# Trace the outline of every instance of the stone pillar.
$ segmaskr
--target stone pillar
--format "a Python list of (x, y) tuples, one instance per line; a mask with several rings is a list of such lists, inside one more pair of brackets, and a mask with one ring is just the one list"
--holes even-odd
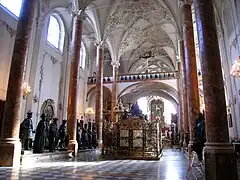
[(117, 88), (118, 76), (119, 64), (120, 66), (119, 62), (112, 62), (113, 70), (113, 79), (112, 88), (112, 92), (111, 96), (112, 94), (111, 109), (111, 119), (112, 123), (115, 123), (117, 120), (116, 108), (114, 107), (116, 107), (118, 102), (117, 101)]
[(75, 15), (74, 20), (74, 25), (72, 43), (72, 58), (70, 70), (70, 78), (69, 87), (68, 102), (67, 123), (68, 132), (69, 136), (69, 141), (68, 148), (72, 153), (74, 157), (77, 153), (78, 148), (78, 144), (76, 140), (76, 133), (77, 119), (76, 115), (77, 111), (77, 102), (78, 82), (78, 74), (80, 59), (80, 52), (82, 36), (82, 11), (80, 11)]
[(188, 108), (188, 114), (189, 126), (190, 136), (189, 149), (195, 140), (195, 130), (196, 120), (199, 114), (200, 110), (199, 100), (198, 83), (197, 75), (196, 58), (195, 51), (194, 38), (193, 29), (192, 14), (191, 7), (192, 1), (190, 0), (180, 0), (180, 4), (182, 16), (183, 28), (184, 49), (186, 68), (186, 84), (188, 88), (187, 96)]
[(22, 9), (18, 20), (17, 31), (13, 52), (9, 78), (6, 100), (4, 110), (3, 125), (0, 142), (0, 156), (1, 154), (0, 162), (0, 166), (13, 166), (15, 167), (20, 165), (21, 145), (19, 138), (20, 120), (20, 107), (22, 95), (22, 88), (24, 68), (25, 61), (27, 54), (29, 43), (33, 22), (34, 13), (36, 6), (36, 0), (27, 1), (29, 0), (23, 0), (22, 5)]
[(104, 53), (104, 49), (103, 42), (101, 42), (97, 47), (97, 53), (96, 72), (96, 86), (95, 91), (96, 97), (95, 116), (95, 120), (97, 128), (97, 133), (98, 147), (101, 148), (102, 148), (103, 142), (102, 134), (103, 124), (103, 65)]
[(178, 81), (179, 101), (179, 113), (180, 111), (179, 115), (180, 119), (179, 117), (180, 123), (180, 140), (184, 140), (184, 133), (185, 135), (184, 131), (185, 133), (184, 128), (184, 111), (183, 107), (184, 109), (183, 94), (183, 87), (182, 80), (183, 74), (182, 76), (181, 66), (182, 62), (178, 62), (178, 67), (179, 77)]
[(184, 139), (183, 146), (186, 147), (186, 136), (187, 136), (189, 132), (188, 128), (189, 124), (188, 119), (188, 114), (187, 91), (187, 85), (186, 68), (185, 56), (184, 49), (184, 42), (185, 41), (181, 40), (179, 42), (180, 51), (181, 67), (181, 72), (182, 90), (182, 99), (183, 117), (183, 123), (184, 135)]
[(205, 178), (207, 180), (227, 180), (225, 179), (237, 180), (236, 157), (234, 151), (229, 142), (226, 106), (224, 90), (224, 86), (221, 65), (220, 54), (214, 14), (213, 1), (211, 0), (194, 0), (194, 3), (196, 18), (200, 52), (200, 56), (202, 73), (203, 83), (203, 87), (205, 106), (206, 130), (206, 137), (207, 141), (204, 150)]

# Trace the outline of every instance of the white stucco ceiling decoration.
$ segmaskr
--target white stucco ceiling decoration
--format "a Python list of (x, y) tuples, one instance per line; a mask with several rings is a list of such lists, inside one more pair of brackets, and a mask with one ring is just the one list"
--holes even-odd
[[(163, 31), (161, 29), (161, 25), (170, 23), (170, 24), (174, 23), (173, 17), (170, 12), (159, 3), (154, 0), (137, 0), (139, 1), (131, 0), (133, 1), (122, 0), (117, 6), (116, 11), (110, 15), (107, 24), (105, 32), (105, 37), (114, 31), (119, 31), (118, 36), (121, 35), (121, 30), (123, 37), (121, 41), (115, 43), (119, 43), (119, 57), (126, 51), (130, 48), (134, 48), (134, 44), (136, 46), (140, 43), (148, 40), (151, 34), (152, 40), (154, 35), (161, 35)], [(156, 39), (159, 40), (159, 38)]]
[[(144, 62), (142, 63), (146, 62), (147, 59), (141, 58), (140, 57), (144, 56), (145, 53), (149, 52), (153, 52), (154, 56), (154, 58), (151, 58), (151, 61), (155, 60), (156, 61), (164, 61), (169, 67), (174, 68), (174, 63), (172, 60), (171, 55), (172, 55), (170, 51), (169, 52), (165, 50), (167, 48), (172, 49), (173, 53), (174, 52), (174, 48), (173, 47), (169, 47), (173, 44), (170, 42), (167, 43), (169, 44), (165, 44), (166, 42), (160, 42), (165, 40), (158, 40), (160, 41), (156, 43), (152, 43), (148, 41), (144, 42), (141, 44), (140, 44), (138, 48), (133, 50), (132, 52), (127, 55), (129, 56), (124, 56), (125, 60), (127, 58), (129, 59), (128, 64), (128, 68), (132, 68), (132, 66), (138, 62), (139, 63)], [(167, 38), (167, 40), (168, 42), (169, 38)], [(123, 61), (124, 61), (123, 57), (122, 60)], [(126, 52), (125, 54), (127, 54)]]
[(148, 42), (150, 46), (156, 45), (161, 46), (166, 46), (173, 47), (173, 43), (167, 34), (163, 31), (162, 31), (160, 26), (152, 25), (152, 26), (144, 28), (137, 27), (133, 27), (127, 30), (123, 39), (120, 44), (119, 51), (119, 57), (126, 52), (135, 49), (143, 43)]
[[(85, 12), (89, 20), (88, 24), (92, 26), (92, 28), (86, 26), (84, 33), (84, 35), (89, 36), (91, 40), (94, 40), (92, 32), (95, 32), (95, 40), (101, 41), (105, 41), (110, 52), (112, 61), (118, 61), (121, 59), (128, 59), (129, 63), (121, 63), (124, 67), (124, 72), (128, 73), (127, 71), (135, 61), (136, 57), (141, 55), (135, 53), (137, 49), (141, 49), (141, 52), (149, 51), (153, 47), (162, 47), (157, 51), (155, 52), (159, 58), (155, 57), (155, 61), (163, 61), (162, 57), (166, 57), (164, 61), (170, 68), (174, 67), (175, 63), (167, 63), (167, 59), (171, 61), (175, 61), (175, 55), (177, 43), (176, 38), (178, 30), (174, 15), (171, 8), (169, 8), (172, 4), (161, 0), (91, 0), (84, 0), (83, 4), (89, 4), (86, 7)], [(79, 2), (83, 2), (79, 0), (77, 3), (79, 7)], [(155, 66), (159, 66), (156, 62)], [(137, 55), (132, 56), (133, 54)]]
[(175, 70), (170, 66), (168, 65), (163, 61), (154, 59), (155, 58), (149, 58), (151, 59), (147, 62), (139, 61), (135, 63), (134, 64), (129, 70), (129, 73), (143, 73), (147, 71), (150, 73), (157, 72), (167, 72)]

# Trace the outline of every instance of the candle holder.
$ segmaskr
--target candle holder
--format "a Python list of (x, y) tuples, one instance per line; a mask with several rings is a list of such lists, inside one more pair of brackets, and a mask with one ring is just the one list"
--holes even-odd
[(29, 94), (30, 96), (31, 92), (31, 87), (27, 84), (29, 83), (24, 82), (26, 83), (23, 83), (22, 87), (23, 95), (23, 99), (25, 99), (26, 100)]

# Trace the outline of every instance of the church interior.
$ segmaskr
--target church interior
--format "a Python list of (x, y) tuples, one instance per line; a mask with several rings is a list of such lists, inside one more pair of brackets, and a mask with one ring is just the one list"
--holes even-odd
[(0, 84), (0, 179), (119, 179), (204, 180), (240, 180), (240, 9), (240, 0), (64, 0), (0, 0)]

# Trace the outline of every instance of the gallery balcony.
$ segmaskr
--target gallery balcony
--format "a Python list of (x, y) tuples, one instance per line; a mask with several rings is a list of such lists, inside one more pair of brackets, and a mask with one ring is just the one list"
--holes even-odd
[[(154, 80), (162, 80), (177, 79), (179, 78), (179, 74), (178, 71), (174, 71), (170, 72), (166, 72), (150, 73), (132, 74), (127, 74), (119, 75), (118, 78), (118, 83), (133, 82), (141, 81)], [(103, 77), (103, 83), (105, 84), (112, 83), (113, 81), (113, 77)], [(96, 82), (96, 77), (89, 77), (88, 79), (88, 83), (89, 85), (97, 83)]]

